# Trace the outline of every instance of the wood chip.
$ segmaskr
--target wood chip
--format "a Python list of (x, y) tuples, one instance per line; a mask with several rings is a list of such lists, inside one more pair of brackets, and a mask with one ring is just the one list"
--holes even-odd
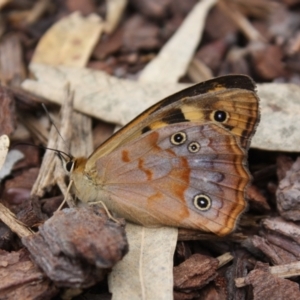
[(237, 286), (249, 285), (253, 286), (253, 300), (268, 299), (274, 299), (274, 295), (276, 295), (276, 299), (281, 300), (289, 299), (294, 300), (299, 299), (300, 293), (298, 283), (289, 280), (283, 279), (269, 273), (268, 266), (261, 263), (258, 263), (259, 268), (252, 271), (244, 278), (240, 278), (236, 279)]
[(128, 249), (124, 228), (120, 225), (108, 219), (104, 211), (94, 207), (83, 207), (79, 208), (72, 208), (57, 212), (40, 227), (38, 233), (22, 239), (22, 241), (32, 255), (33, 259), (54, 282), (59, 286), (78, 288), (89, 287), (102, 280), (107, 271), (103, 269), (109, 269), (126, 254)]
[(7, 252), (3, 250), (0, 250), (0, 299), (49, 299), (55, 296), (58, 292), (58, 290), (49, 279), (46, 278), (45, 274), (41, 272), (39, 268), (30, 260), (28, 251), (24, 248), (16, 252)]
[(290, 170), (286, 172), (286, 176), (280, 181), (276, 194), (277, 199), (276, 204), (277, 202), (277, 208), (279, 212), (282, 217), (288, 220), (295, 221), (300, 221), (300, 162), (300, 157), (299, 157), (292, 166)]
[(178, 266), (174, 268), (174, 290), (182, 290), (199, 289), (215, 278), (217, 275), (216, 271), (220, 262), (217, 259), (199, 254), (194, 254)]
[(9, 135), (11, 135), (14, 130), (16, 127), (15, 103), (15, 101), (12, 94), (9, 90), (2, 86), (0, 86), (0, 136), (4, 134)]
[(11, 34), (1, 39), (0, 46), (0, 79), (2, 84), (5, 85), (16, 86), (20, 86), (21, 83), (27, 76), (25, 68), (23, 61), (23, 57), (22, 53), (21, 44), (19, 36), (15, 34)]

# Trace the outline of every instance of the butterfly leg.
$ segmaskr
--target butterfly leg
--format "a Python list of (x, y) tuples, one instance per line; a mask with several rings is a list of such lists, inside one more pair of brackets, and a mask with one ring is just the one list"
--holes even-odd
[(101, 204), (104, 209), (105, 210), (108, 217), (116, 223), (120, 224), (122, 223), (111, 215), (113, 214), (111, 214), (103, 201), (97, 201), (93, 202), (89, 202), (90, 205)]
[(73, 181), (72, 179), (69, 183), (69, 185), (68, 185), (66, 193), (62, 202), (58, 208), (57, 211), (60, 211), (65, 203), (66, 203), (67, 199), (67, 195), (68, 195), (70, 190), (73, 183)]

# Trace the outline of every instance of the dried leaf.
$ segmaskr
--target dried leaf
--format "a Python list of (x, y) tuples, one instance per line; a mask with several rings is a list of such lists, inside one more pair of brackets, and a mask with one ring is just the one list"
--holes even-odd
[[(106, 75), (104, 72), (85, 69), (77, 69), (65, 67), (49, 67), (35, 64), (30, 67), (38, 81), (30, 80), (23, 81), (23, 87), (27, 90), (49, 99), (59, 104), (63, 98), (63, 86), (67, 81), (71, 83), (75, 90), (75, 96), (74, 103), (75, 109), (87, 114), (103, 120), (117, 124), (124, 125), (137, 115), (160, 99), (188, 86), (185, 84), (159, 82), (155, 83), (151, 82), (135, 82), (127, 80), (121, 80), (111, 76)], [(300, 104), (299, 99), (300, 87), (292, 84), (267, 83), (269, 84), (258, 84), (258, 94), (261, 100), (261, 121), (254, 136), (251, 145), (254, 148), (276, 151), (299, 151), (300, 137), (298, 130), (300, 127)], [(287, 98), (290, 101), (282, 101)]]
[(127, 0), (108, 0), (106, 1), (107, 9), (107, 13), (106, 17), (105, 28), (104, 29), (106, 33), (112, 33), (118, 25), (121, 19), (128, 2)]
[(268, 83), (266, 84), (258, 84), (258, 94), (261, 100), (261, 120), (256, 132), (250, 145), (254, 148), (258, 148), (266, 150), (279, 151), (299, 151), (300, 139), (299, 129), (300, 127), (300, 120), (299, 116), (300, 112), (300, 103), (299, 101), (300, 87), (293, 84)]
[(217, 1), (215, 0), (204, 0), (196, 4), (183, 23), (169, 41), (165, 45), (153, 61), (145, 67), (139, 79), (142, 82), (150, 82), (148, 81), (175, 83), (185, 74), (197, 46), (202, 36), (203, 29), (206, 16), (211, 8)]
[(9, 145), (9, 139), (7, 135), (4, 135), (0, 136), (0, 168), (2, 168), (4, 163), (6, 159), (7, 154)]
[(109, 278), (109, 283), (110, 291), (113, 295), (113, 300), (118, 299), (173, 299), (173, 257), (177, 239), (177, 229), (168, 227), (152, 228), (146, 228), (138, 225), (126, 224), (126, 232), (130, 250), (128, 254), (114, 267)]
[(0, 171), (0, 181), (11, 173), (11, 171), (15, 163), (22, 159), (24, 156), (24, 154), (18, 150), (11, 150), (8, 154), (4, 163)]
[(37, 64), (32, 64), (30, 68), (37, 80), (28, 79), (23, 82), (22, 87), (33, 93), (44, 97), (56, 103), (61, 104), (64, 98), (64, 86), (68, 81), (74, 91), (74, 109), (86, 114), (103, 120), (107, 122), (123, 125), (127, 124), (131, 119), (159, 100), (175, 92), (188, 86), (187, 84), (145, 82), (141, 83), (128, 80), (124, 80), (108, 75), (104, 72), (81, 68), (75, 68), (63, 66), (54, 67)]
[(93, 48), (98, 40), (103, 28), (103, 24), (98, 16), (94, 14), (84, 18), (77, 12), (76, 12), (62, 19), (53, 25), (44, 35), (40, 40), (35, 50), (31, 63), (42, 63), (52, 65), (59, 65), (61, 64), (71, 66), (85, 66), (89, 58)]

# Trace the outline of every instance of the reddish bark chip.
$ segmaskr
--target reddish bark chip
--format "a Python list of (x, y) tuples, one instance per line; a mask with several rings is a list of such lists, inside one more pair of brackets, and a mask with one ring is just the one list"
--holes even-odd
[(128, 246), (123, 226), (109, 219), (103, 211), (96, 207), (82, 207), (80, 208), (71, 208), (56, 212), (53, 217), (47, 220), (39, 229), (39, 233), (22, 239), (23, 243), (30, 252), (34, 260), (53, 281), (59, 286), (78, 288), (84, 288), (89, 287), (102, 280), (108, 269), (115, 265), (128, 252)]
[(194, 254), (188, 259), (176, 267), (174, 267), (174, 290), (195, 289), (199, 289), (215, 278), (217, 275), (216, 271), (219, 264), (219, 262), (217, 259), (199, 254)]
[(15, 104), (12, 94), (5, 88), (1, 86), (0, 87), (0, 136), (4, 134), (8, 135), (9, 136), (14, 130), (16, 126)]
[(289, 171), (286, 172), (286, 176), (280, 181), (276, 194), (277, 198), (277, 208), (279, 212), (282, 217), (288, 220), (295, 221), (300, 221), (300, 200), (299, 202), (300, 196), (300, 158), (298, 158)]
[(12, 252), (10, 253), (0, 249), (0, 299), (50, 299), (58, 293), (58, 291), (41, 270), (30, 260), (28, 250), (22, 249), (17, 252)]
[(253, 300), (269, 299), (284, 300), (288, 299), (291, 300), (296, 300), (300, 299), (299, 285), (295, 282), (286, 279), (280, 278), (271, 274), (264, 270), (259, 269), (255, 269), (249, 273), (249, 274), (245, 279), (245, 283), (252, 285), (253, 289)]

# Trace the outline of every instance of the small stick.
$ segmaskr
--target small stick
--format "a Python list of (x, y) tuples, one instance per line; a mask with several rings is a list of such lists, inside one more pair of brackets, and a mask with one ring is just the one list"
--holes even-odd
[(23, 223), (17, 219), (15, 215), (7, 208), (1, 203), (0, 204), (0, 218), (2, 221), (4, 223), (15, 233), (21, 238), (27, 236), (34, 234), (34, 232), (28, 227)]
[[(276, 275), (277, 276), (281, 278), (287, 278), (291, 277), (298, 276), (300, 275), (300, 262), (295, 262), (293, 263), (287, 264), (269, 267), (268, 269), (270, 274)], [(235, 278), (235, 283), (238, 288), (248, 285), (248, 283), (246, 283), (246, 277)]]

